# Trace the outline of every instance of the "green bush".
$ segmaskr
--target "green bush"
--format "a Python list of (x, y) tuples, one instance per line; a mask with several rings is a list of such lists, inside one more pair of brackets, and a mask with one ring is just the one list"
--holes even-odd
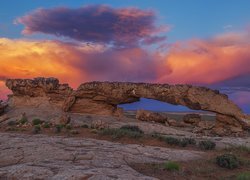
[(19, 121), (20, 124), (24, 124), (28, 122), (28, 119), (26, 117), (22, 117)]
[(13, 126), (17, 125), (17, 122), (15, 121), (10, 121), (6, 124), (9, 126)]
[(234, 169), (238, 167), (240, 163), (238, 159), (235, 155), (231, 154), (224, 154), (216, 157), (216, 161), (217, 165), (219, 165), (221, 167), (230, 169)]
[(164, 163), (163, 167), (164, 166), (163, 168), (169, 171), (179, 171), (180, 169), (180, 165), (176, 162), (169, 161), (169, 162)]
[(40, 132), (41, 130), (41, 129), (40, 125), (35, 125), (32, 130), (33, 133), (36, 134)]
[(120, 128), (122, 130), (126, 130), (134, 132), (137, 132), (143, 134), (144, 133), (138, 126), (130, 125), (125, 125)]
[(211, 150), (215, 148), (216, 144), (213, 142), (209, 140), (204, 140), (206, 141), (200, 141), (199, 143), (199, 147), (203, 150)]
[(238, 174), (236, 178), (238, 180), (250, 180), (250, 172), (245, 172)]
[(172, 137), (164, 137), (164, 141), (168, 144), (173, 145), (180, 145), (181, 141), (179, 139)]
[(42, 122), (41, 120), (36, 118), (37, 119), (33, 119), (32, 122), (32, 123), (35, 127), (35, 125), (38, 125), (42, 124), (43, 120)]
[(50, 124), (47, 122), (45, 122), (42, 127), (45, 128), (50, 128)]

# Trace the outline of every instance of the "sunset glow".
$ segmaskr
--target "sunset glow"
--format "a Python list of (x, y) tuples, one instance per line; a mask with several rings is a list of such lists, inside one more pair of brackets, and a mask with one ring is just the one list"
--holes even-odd
[[(7, 91), (4, 84), (5, 79), (12, 78), (56, 77), (62, 82), (68, 82), (74, 89), (82, 82), (97, 80), (104, 81), (122, 81), (168, 83), (173, 84), (180, 83), (219, 87), (230, 86), (246, 87), (250, 85), (247, 80), (250, 75), (250, 41), (250, 33), (249, 28), (242, 28), (247, 22), (235, 29), (230, 29), (233, 25), (224, 26), (226, 30), (221, 29), (209, 36), (191, 36), (187, 38), (171, 40), (171, 36), (179, 27), (174, 25), (174, 20), (170, 18), (171, 22), (163, 18), (168, 13), (162, 11), (160, 7), (150, 8), (141, 8), (137, 5), (124, 7), (116, 7), (101, 4), (93, 5), (86, 4), (75, 8), (64, 6), (54, 6), (50, 9), (44, 4), (44, 8), (34, 8), (17, 15), (12, 19), (11, 26), (19, 27), (20, 31), (15, 34), (15, 38), (8, 34), (5, 29), (0, 27), (0, 32), (6, 33), (0, 37), (0, 99), (6, 98)], [(245, 104), (250, 103), (243, 98), (235, 95), (236, 101)], [(243, 95), (250, 93), (246, 91)]]

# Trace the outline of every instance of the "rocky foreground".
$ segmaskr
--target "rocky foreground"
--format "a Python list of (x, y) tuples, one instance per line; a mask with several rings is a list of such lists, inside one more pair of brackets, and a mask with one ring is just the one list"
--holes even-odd
[(149, 146), (144, 146), (132, 144), (122, 144), (100, 140), (81, 138), (70, 138), (59, 136), (35, 135), (31, 135), (8, 133), (0, 133), (0, 179), (83, 179), (122, 179), (126, 180), (139, 179), (156, 179), (139, 173), (130, 167), (130, 163), (166, 162), (166, 160), (185, 161), (202, 158), (203, 152), (188, 150), (180, 150)]

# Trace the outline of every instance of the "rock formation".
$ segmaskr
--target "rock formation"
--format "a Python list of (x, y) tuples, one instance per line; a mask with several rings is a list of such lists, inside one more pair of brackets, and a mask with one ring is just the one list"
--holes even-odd
[(186, 114), (185, 116), (184, 114), (183, 120), (184, 122), (190, 124), (194, 125), (198, 125), (198, 124), (201, 120), (201, 116), (198, 114)]
[(0, 115), (2, 115), (4, 113), (7, 106), (7, 104), (5, 104), (1, 99), (0, 101)]
[(218, 114), (217, 122), (215, 128), (215, 134), (217, 130), (221, 131), (220, 128), (229, 125), (229, 129), (234, 128), (237, 132), (241, 131), (245, 128), (249, 128), (250, 122), (237, 105), (230, 101), (226, 95), (220, 93), (216, 90), (212, 90), (204, 87), (199, 87), (188, 85), (178, 85), (158, 84), (138, 83), (116, 82), (90, 82), (81, 84), (77, 90), (74, 90), (66, 84), (59, 84), (58, 80), (54, 78), (35, 78), (34, 80), (26, 79), (9, 79), (5, 82), (7, 87), (12, 90), (13, 94), (9, 96), (9, 107), (26, 106), (40, 106), (45, 103), (47, 108), (56, 108), (69, 113), (83, 113), (107, 115), (121, 115), (122, 111), (116, 106), (120, 104), (130, 103), (138, 101), (142, 98), (154, 99), (157, 100), (175, 105), (182, 105), (191, 109), (209, 111)]
[(136, 113), (136, 119), (143, 121), (149, 121), (154, 122), (163, 123), (167, 122), (168, 118), (169, 117), (159, 114), (161, 113), (154, 112), (143, 110), (138, 110)]

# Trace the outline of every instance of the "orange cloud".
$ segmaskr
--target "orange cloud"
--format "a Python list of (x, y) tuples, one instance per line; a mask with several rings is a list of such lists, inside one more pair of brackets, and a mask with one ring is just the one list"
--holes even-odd
[(125, 81), (136, 81), (168, 83), (179, 83), (202, 84), (207, 85), (225, 81), (235, 83), (235, 81), (246, 82), (244, 79), (250, 74), (250, 44), (247, 40), (249, 39), (250, 35), (246, 33), (227, 33), (207, 40), (195, 39), (185, 42), (180, 42), (171, 47), (168, 52), (162, 55), (156, 52), (148, 52), (144, 49), (138, 47), (134, 48), (116, 49), (110, 48), (97, 44), (92, 45), (80, 43), (75, 44), (71, 43), (64, 43), (59, 41), (17, 40), (12, 40), (0, 37), (0, 94), (6, 94), (6, 90), (2, 81), (6, 78), (30, 78), (42, 76), (45, 77), (55, 77), (59, 78), (61, 82), (67, 82), (72, 86), (76, 88), (81, 82), (94, 80)]
[(8, 78), (28, 78), (44, 76), (47, 77), (53, 76), (57, 77), (64, 82), (70, 81), (74, 85), (79, 82), (79, 77), (84, 80), (84, 74), (71, 65), (74, 62), (79, 60), (77, 53), (71, 50), (72, 48), (68, 45), (53, 41), (39, 41), (17, 40), (12, 40), (4, 38), (0, 38), (0, 76)]
[(155, 74), (157, 63), (152, 59), (156, 59), (156, 55), (152, 55), (141, 48), (130, 48), (121, 50), (107, 49), (105, 46), (97, 44), (90, 45), (90, 44), (79, 43), (75, 44), (71, 43), (64, 43), (59, 41), (55, 41), (23, 40), (25, 39), (13, 40), (4, 38), (0, 38), (0, 93), (3, 94), (1, 98), (7, 93), (6, 89), (3, 82), (6, 78), (23, 78), (46, 77), (57, 77), (62, 82), (66, 82), (75, 88), (82, 82), (95, 80), (126, 81), (154, 81), (156, 77), (156, 72)]
[(190, 83), (207, 84), (211, 84), (226, 80), (235, 77), (250, 73), (250, 50), (250, 44), (249, 40), (250, 36), (248, 33), (229, 33), (221, 35), (215, 37), (215, 38), (204, 40), (199, 39), (195, 39), (185, 42), (181, 42), (177, 43), (171, 48), (169, 52), (165, 57), (165, 61), (164, 68), (168, 68), (171, 72), (170, 74), (165, 74), (163, 69), (160, 71), (159, 80), (160, 82), (181, 83)]

